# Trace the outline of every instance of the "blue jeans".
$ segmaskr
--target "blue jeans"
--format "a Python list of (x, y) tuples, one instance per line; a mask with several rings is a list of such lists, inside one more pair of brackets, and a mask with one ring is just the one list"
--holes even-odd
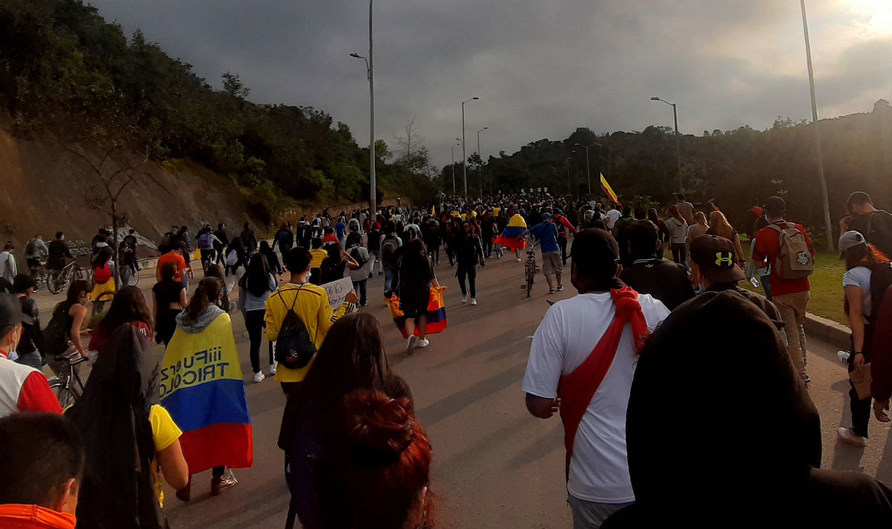
[(389, 296), (392, 291), (391, 289), (395, 271), (392, 267), (386, 265), (383, 267), (385, 280), (384, 283), (384, 288), (385, 296)]

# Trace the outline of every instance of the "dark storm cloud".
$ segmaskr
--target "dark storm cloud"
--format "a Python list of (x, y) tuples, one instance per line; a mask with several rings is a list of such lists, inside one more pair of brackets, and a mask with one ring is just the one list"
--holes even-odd
[[(461, 133), (461, 101), (477, 95), (481, 99), (466, 105), (468, 153), (476, 151), (476, 130), (488, 125), (480, 140), (483, 153), (512, 152), (540, 138), (562, 139), (579, 126), (600, 132), (643, 129), (651, 124), (672, 126), (672, 108), (648, 98), (656, 95), (678, 104), (680, 129), (685, 133), (701, 134), (703, 130), (730, 129), (747, 124), (759, 129), (769, 127), (777, 116), (802, 119), (810, 116), (800, 13), (796, 2), (709, 0), (653, 0), (636, 2), (503, 0), (498, 2), (416, 0), (410, 3), (380, 0), (375, 3), (376, 135), (393, 146), (406, 121), (413, 117), (437, 164), (448, 163), (450, 146)], [(128, 34), (138, 27), (170, 54), (194, 65), (195, 72), (219, 88), (221, 72), (234, 71), (251, 90), (251, 101), (313, 106), (350, 125), (359, 144), (368, 142), (368, 89), (363, 62), (349, 57), (348, 52), (368, 52), (368, 2), (340, 0), (304, 2), (214, 0), (178, 1), (95, 0), (105, 18), (118, 21)], [(862, 19), (836, 6), (837, 0), (813, 0), (812, 38), (821, 111), (844, 113), (869, 111), (877, 98), (892, 98), (890, 37), (853, 41), (832, 37), (832, 32)]]

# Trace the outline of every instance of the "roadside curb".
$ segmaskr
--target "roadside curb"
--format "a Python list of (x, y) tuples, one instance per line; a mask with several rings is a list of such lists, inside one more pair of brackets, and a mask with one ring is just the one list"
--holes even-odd
[(811, 335), (828, 342), (844, 350), (849, 350), (851, 344), (850, 340), (851, 332), (849, 328), (836, 322), (807, 312), (804, 328), (807, 334)]

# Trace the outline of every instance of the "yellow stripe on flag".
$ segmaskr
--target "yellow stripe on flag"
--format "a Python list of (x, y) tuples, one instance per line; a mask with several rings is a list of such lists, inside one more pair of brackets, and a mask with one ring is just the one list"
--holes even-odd
[(600, 174), (600, 182), (601, 186), (604, 191), (613, 202), (619, 204), (618, 198), (616, 194), (607, 181), (603, 174)]

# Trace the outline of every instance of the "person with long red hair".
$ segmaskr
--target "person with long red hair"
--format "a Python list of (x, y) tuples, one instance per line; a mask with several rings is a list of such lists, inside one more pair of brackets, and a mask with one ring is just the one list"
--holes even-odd
[(424, 428), (413, 415), (411, 402), (405, 398), (392, 398), (383, 392), (372, 390), (357, 390), (346, 396), (342, 404), (339, 423), (333, 432), (323, 456), (320, 471), (317, 478), (317, 493), (319, 498), (321, 529), (431, 529), (435, 526), (432, 497), (429, 491), (432, 454), (431, 445)]

